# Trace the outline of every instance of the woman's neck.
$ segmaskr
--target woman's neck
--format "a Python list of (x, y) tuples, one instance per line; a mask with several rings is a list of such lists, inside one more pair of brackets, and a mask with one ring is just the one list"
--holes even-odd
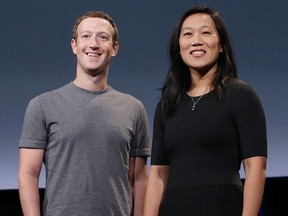
[(200, 96), (209, 92), (212, 90), (212, 84), (215, 74), (215, 72), (209, 72), (204, 75), (199, 74), (201, 73), (195, 72), (191, 72), (191, 86), (189, 90), (187, 92), (188, 95), (193, 96)]

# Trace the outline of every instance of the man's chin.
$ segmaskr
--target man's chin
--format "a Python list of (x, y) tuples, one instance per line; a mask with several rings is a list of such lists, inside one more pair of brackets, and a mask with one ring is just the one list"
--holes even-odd
[(94, 69), (91, 68), (87, 70), (87, 72), (90, 76), (95, 77), (101, 75), (105, 74), (104, 73), (104, 69), (102, 69), (96, 68), (98, 69), (92, 68)]

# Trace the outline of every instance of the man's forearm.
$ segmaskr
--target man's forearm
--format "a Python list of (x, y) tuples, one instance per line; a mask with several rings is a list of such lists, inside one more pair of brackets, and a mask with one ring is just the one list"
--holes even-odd
[(144, 178), (140, 180), (134, 182), (134, 186), (133, 190), (134, 194), (134, 216), (142, 216), (144, 211), (144, 205), (146, 189), (148, 180), (147, 178)]
[(24, 216), (40, 216), (40, 198), (39, 194), (38, 181), (34, 179), (30, 178), (26, 179), (22, 179), (22, 181), (20, 177), (19, 186), (19, 192), (22, 210)]

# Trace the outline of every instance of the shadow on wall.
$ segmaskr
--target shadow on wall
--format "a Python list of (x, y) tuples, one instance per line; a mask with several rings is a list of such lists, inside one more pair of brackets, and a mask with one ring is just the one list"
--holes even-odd
[[(16, 189), (14, 190), (0, 190), (0, 216), (23, 216), (23, 215), (20, 203), (18, 190)], [(40, 189), (40, 198), (42, 204), (42, 202), (44, 197), (45, 189)]]
[[(288, 177), (276, 177), (274, 178), (267, 178), (266, 181), (265, 190), (262, 205), (261, 211), (259, 216), (281, 216), (288, 215), (288, 195), (287, 197), (288, 191)], [(0, 216), (23, 216), (20, 203), (18, 191), (17, 189), (13, 190), (0, 190)], [(42, 203), (44, 197), (45, 189), (40, 189), (40, 198)]]

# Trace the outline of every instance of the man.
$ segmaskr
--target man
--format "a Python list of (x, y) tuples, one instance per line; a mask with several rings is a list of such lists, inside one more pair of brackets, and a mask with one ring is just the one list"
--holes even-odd
[(88, 12), (77, 20), (73, 29), (72, 49), (77, 58), (76, 77), (74, 81), (56, 90), (45, 93), (31, 100), (27, 108), (20, 142), (19, 189), (21, 203), (24, 215), (35, 216), (41, 215), (38, 185), (39, 177), (43, 160), (46, 168), (46, 187), (42, 213), (46, 216), (58, 216), (62, 215), (77, 216), (114, 216), (142, 215), (147, 179), (147, 172), (146, 159), (150, 153), (147, 118), (145, 110), (141, 102), (129, 95), (118, 92), (108, 85), (107, 81), (110, 61), (117, 53), (119, 47), (117, 27), (111, 18), (106, 14), (100, 11), (94, 12)]

